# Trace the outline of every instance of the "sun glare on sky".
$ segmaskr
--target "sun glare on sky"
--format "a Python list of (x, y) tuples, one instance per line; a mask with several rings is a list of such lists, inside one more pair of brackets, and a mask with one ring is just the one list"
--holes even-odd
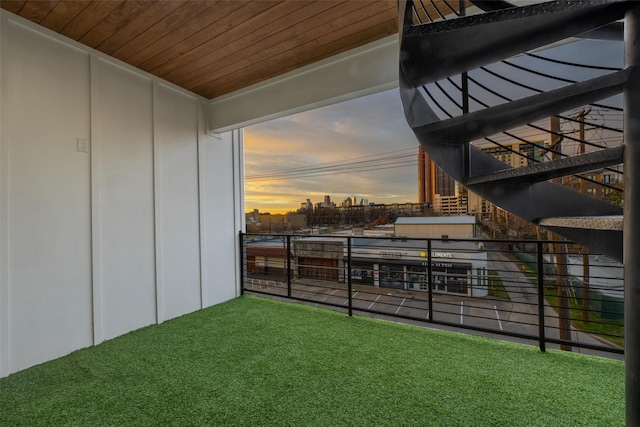
[(417, 198), (417, 157), (418, 143), (405, 120), (397, 89), (386, 91), (251, 126), (244, 129), (245, 182), (245, 205), (247, 210), (258, 209), (262, 212), (283, 213), (298, 209), (308, 198), (313, 203), (322, 202), (326, 194), (338, 205), (348, 197), (362, 199), (377, 203), (398, 203), (415, 202)]

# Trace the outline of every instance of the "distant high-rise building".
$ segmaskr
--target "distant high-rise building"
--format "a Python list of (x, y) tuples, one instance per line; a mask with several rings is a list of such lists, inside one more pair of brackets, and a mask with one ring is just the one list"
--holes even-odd
[[(498, 145), (488, 145), (478, 146), (479, 149), (497, 159), (515, 168), (527, 166), (544, 161), (544, 153), (546, 152), (544, 139), (539, 141), (503, 143)], [(467, 195), (467, 205), (468, 213), (481, 214), (488, 214), (492, 208), (490, 203), (475, 193), (469, 191)]]
[(324, 198), (324, 206), (326, 207), (330, 207), (331, 205), (330, 197), (329, 195), (325, 195)]
[(495, 158), (514, 167), (520, 167), (530, 165), (544, 161), (545, 146), (543, 141), (534, 141), (526, 143), (520, 142), (509, 143), (498, 145), (490, 145), (479, 147), (481, 150)]
[(455, 180), (448, 175), (438, 166), (430, 158), (421, 146), (419, 146), (418, 155), (418, 199), (419, 203), (428, 203), (433, 207), (435, 200), (435, 194), (445, 197), (456, 196), (456, 185)]

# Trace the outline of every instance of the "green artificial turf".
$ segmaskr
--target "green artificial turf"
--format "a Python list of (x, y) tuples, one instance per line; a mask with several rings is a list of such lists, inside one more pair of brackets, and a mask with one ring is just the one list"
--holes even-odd
[(301, 305), (245, 296), (235, 300), (147, 328), (0, 379), (0, 425), (163, 426), (223, 425), (334, 426), (432, 425), (437, 426), (612, 426), (624, 424), (624, 371), (623, 362), (557, 351), (540, 352), (533, 347), (359, 317)]

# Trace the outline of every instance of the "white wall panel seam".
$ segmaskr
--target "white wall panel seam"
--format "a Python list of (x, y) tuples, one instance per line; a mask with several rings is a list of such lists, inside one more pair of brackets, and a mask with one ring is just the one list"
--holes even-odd
[(152, 136), (153, 164), (153, 173), (154, 203), (153, 207), (154, 211), (154, 237), (155, 251), (154, 255), (155, 269), (156, 313), (156, 321), (158, 324), (164, 322), (164, 300), (163, 277), (163, 265), (162, 261), (163, 257), (162, 209), (161, 169), (161, 153), (159, 140), (158, 121), (159, 107), (158, 109), (159, 96), (158, 83), (152, 80), (152, 126), (153, 132)]
[(0, 17), (0, 377), (8, 375), (9, 367), (9, 282), (8, 259), (9, 240), (8, 229), (9, 220), (8, 215), (8, 179), (9, 175), (8, 168), (8, 128), (9, 122), (7, 116), (9, 82), (8, 77), (8, 63), (10, 43), (10, 35), (8, 21), (4, 15)]
[(204, 214), (203, 191), (203, 172), (204, 168), (202, 164), (202, 146), (203, 140), (202, 136), (205, 131), (205, 124), (203, 119), (204, 111), (202, 102), (197, 101), (197, 122), (196, 124), (197, 146), (196, 150), (197, 162), (198, 210), (199, 242), (199, 256), (200, 278), (200, 309), (204, 308), (207, 295), (206, 294), (205, 282), (207, 268), (206, 261), (205, 237), (206, 223)]
[(100, 157), (99, 118), (99, 84), (100, 74), (99, 59), (94, 55), (90, 55), (90, 136), (90, 168), (91, 226), (92, 293), (93, 339), (94, 345), (100, 344), (104, 340), (103, 327), (102, 287), (101, 274), (101, 233), (100, 210)]

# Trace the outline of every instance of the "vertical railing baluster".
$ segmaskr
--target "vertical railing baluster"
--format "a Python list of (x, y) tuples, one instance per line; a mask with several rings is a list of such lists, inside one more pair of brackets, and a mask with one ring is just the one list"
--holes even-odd
[(287, 246), (286, 245), (287, 266), (287, 295), (290, 299), (292, 295), (291, 274), (291, 236), (287, 234), (286, 238), (286, 242)]
[(240, 269), (240, 295), (244, 295), (245, 280), (244, 279), (245, 272), (247, 272), (247, 267), (246, 263), (247, 263), (246, 257), (244, 253), (244, 237), (242, 232), (239, 232), (239, 249), (240, 261), (239, 265)]
[(543, 244), (541, 241), (537, 241), (537, 280), (538, 302), (538, 312), (539, 334), (539, 347), (542, 352), (546, 352), (545, 323), (544, 321), (545, 317), (544, 280), (544, 269), (543, 248)]
[(351, 237), (347, 237), (347, 247), (348, 251), (347, 256), (347, 274), (348, 296), (348, 312), (349, 316), (352, 316), (352, 308), (353, 310), (352, 301), (352, 293), (351, 260), (351, 251), (352, 241)]
[(432, 269), (432, 252), (431, 239), (427, 239), (427, 271), (428, 293), (428, 311), (429, 309), (428, 320), (433, 322), (433, 293), (432, 286), (433, 288)]

